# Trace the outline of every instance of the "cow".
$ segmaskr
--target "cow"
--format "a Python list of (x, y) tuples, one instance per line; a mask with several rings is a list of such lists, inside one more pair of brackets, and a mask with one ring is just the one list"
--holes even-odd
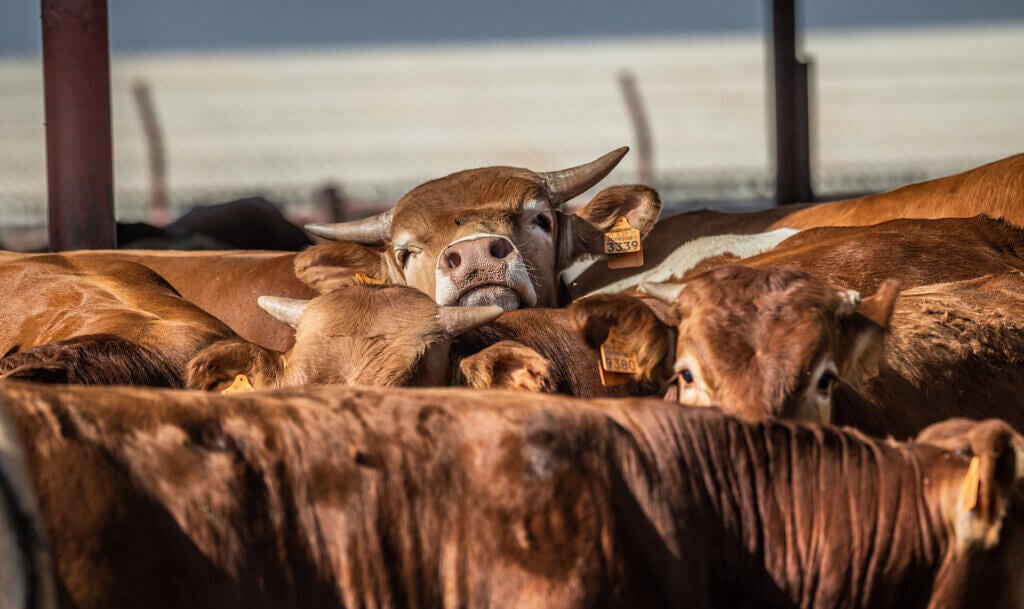
[[(757, 233), (775, 233), (778, 229), (800, 230), (832, 226), (866, 226), (900, 218), (911, 219), (965, 218), (983, 214), (1004, 220), (1017, 227), (1024, 227), (1024, 154), (1018, 154), (957, 174), (904, 186), (887, 192), (816, 205), (798, 204), (745, 213), (726, 213), (709, 210), (698, 210), (664, 218), (656, 224), (644, 242), (645, 265), (638, 269), (610, 270), (597, 261), (567, 284), (572, 299), (594, 292), (614, 283), (627, 281), (632, 277), (667, 263), (673, 263), (669, 258), (681, 245), (700, 237), (728, 235), (748, 236)], [(668, 270), (668, 274), (683, 275), (685, 266)]]
[(523, 309), (504, 313), (500, 307), (442, 307), (418, 290), (404, 286), (359, 284), (337, 287), (311, 300), (264, 296), (258, 300), (266, 312), (293, 328), (297, 338), (292, 349), (283, 355), (249, 345), (214, 346), (197, 354), (189, 364), (188, 387), (211, 391), (227, 389), (241, 373), (255, 389), (330, 384), (389, 386), (432, 386), (461, 385), (476, 388), (499, 388), (562, 393), (585, 398), (650, 394), (658, 389), (657, 382), (647, 377), (625, 385), (603, 386), (597, 368), (597, 358), (572, 330), (565, 310), (539, 308)]
[(4, 409), (0, 407), (0, 606), (12, 609), (55, 609), (57, 600), (53, 580), (53, 567), (49, 550), (43, 531), (43, 523), (26, 465), (26, 458), (21, 444), (20, 433), (14, 426)]
[(0, 386), (2, 401), (25, 440), (28, 461), (65, 605), (80, 609), (138, 607), (212, 608), (414, 606), (589, 608), (595, 607), (931, 607), (936, 609), (1018, 607), (1024, 592), (1017, 568), (1024, 557), (1021, 499), (1015, 492), (1017, 455), (1004, 433), (972, 434), (973, 457), (929, 445), (872, 439), (854, 431), (775, 420), (752, 423), (709, 409), (682, 408), (660, 400), (578, 400), (541, 394), (334, 387), (225, 395), (134, 388), (51, 387), (9, 383)]
[(629, 294), (593, 296), (575, 301), (568, 309), (575, 330), (595, 350), (606, 341), (611, 328), (616, 328), (635, 360), (637, 374), (675, 384), (669, 396), (682, 403), (702, 406), (721, 405), (753, 420), (775, 415), (824, 422), (832, 421), (833, 390), (840, 379), (855, 379), (872, 372), (883, 347), (898, 290), (896, 281), (884, 282), (875, 294), (863, 299), (856, 290), (837, 287), (816, 276), (792, 267), (753, 268), (727, 263), (691, 277), (686, 283), (645, 285), (646, 290), (672, 307), (669, 316), (655, 311), (648, 304)]
[(497, 305), (506, 310), (536, 306), (556, 306), (559, 298), (559, 273), (577, 259), (604, 252), (604, 233), (624, 217), (642, 238), (652, 229), (662, 207), (656, 191), (640, 185), (614, 186), (601, 191), (589, 202), (573, 200), (605, 177), (629, 150), (624, 146), (586, 164), (566, 170), (542, 173), (520, 168), (492, 167), (466, 170), (419, 185), (403, 197), (394, 208), (362, 220), (341, 223), (306, 225), (310, 232), (328, 239), (363, 245), (366, 255), (376, 257), (378, 266), (365, 274), (377, 280), (414, 287), (430, 295), (440, 305)]
[(978, 278), (916, 287), (901, 292), (892, 317), (884, 351), (875, 374), (842, 387), (836, 392), (834, 418), (837, 424), (852, 425), (872, 434), (907, 438), (926, 426), (951, 417), (1000, 418), (1024, 432), (1024, 411), (1020, 389), (1024, 384), (1024, 272), (1012, 271)]
[(146, 267), (125, 261), (96, 264), (56, 254), (15, 258), (0, 263), (0, 290), (9, 296), (0, 305), (5, 323), (0, 326), (0, 376), (61, 383), (136, 384), (182, 388), (186, 364), (199, 351), (211, 345), (243, 343), (227, 326), (180, 297), (167, 283)]

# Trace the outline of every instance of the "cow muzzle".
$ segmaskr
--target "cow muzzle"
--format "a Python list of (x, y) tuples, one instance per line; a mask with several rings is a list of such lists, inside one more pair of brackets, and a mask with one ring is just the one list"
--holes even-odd
[(454, 241), (443, 250), (438, 258), (436, 272), (436, 302), (440, 305), (476, 306), (495, 305), (505, 310), (534, 306), (538, 299), (524, 260), (520, 252), (508, 238), (491, 234), (476, 234)]

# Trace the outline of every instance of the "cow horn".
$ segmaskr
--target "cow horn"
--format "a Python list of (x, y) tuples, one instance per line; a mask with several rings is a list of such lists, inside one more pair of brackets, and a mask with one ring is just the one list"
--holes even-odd
[(547, 188), (550, 201), (554, 205), (559, 205), (577, 196), (590, 188), (606, 176), (621, 160), (628, 151), (628, 147), (624, 146), (612, 151), (589, 163), (563, 170), (543, 173), (539, 173)]
[(649, 295), (662, 301), (670, 304), (674, 303), (684, 288), (686, 284), (671, 283), (641, 282), (638, 288), (640, 293)]
[(309, 300), (294, 299), (282, 297), (263, 295), (258, 298), (257, 302), (260, 307), (278, 321), (285, 323), (294, 328), (297, 324), (303, 312), (310, 302)]
[(304, 228), (309, 232), (324, 238), (337, 241), (353, 242), (368, 245), (377, 245), (387, 242), (390, 237), (391, 225), (394, 213), (394, 207), (384, 212), (358, 220), (328, 224), (307, 224)]
[(500, 306), (440, 306), (438, 313), (439, 324), (444, 335), (449, 338), (454, 337), (488, 323), (499, 317), (504, 311)]

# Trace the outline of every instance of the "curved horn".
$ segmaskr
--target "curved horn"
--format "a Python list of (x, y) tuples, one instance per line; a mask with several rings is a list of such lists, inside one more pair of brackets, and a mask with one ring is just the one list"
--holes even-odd
[(500, 306), (439, 306), (438, 317), (440, 326), (445, 337), (450, 338), (454, 337), (488, 323), (499, 317), (504, 311)]
[(310, 301), (290, 298), (263, 295), (259, 297), (257, 301), (259, 306), (274, 318), (294, 328), (297, 324), (300, 317)]
[(388, 241), (394, 212), (394, 207), (384, 212), (358, 220), (328, 224), (309, 224), (304, 226), (305, 230), (316, 235), (330, 240), (352, 242), (368, 245), (378, 245)]
[(617, 165), (630, 149), (625, 146), (612, 151), (589, 163), (563, 170), (537, 174), (542, 178), (546, 185), (551, 203), (556, 206), (584, 192), (601, 180)]
[(672, 283), (641, 282), (638, 288), (640, 293), (649, 295), (669, 304), (674, 303), (685, 287), (686, 284)]

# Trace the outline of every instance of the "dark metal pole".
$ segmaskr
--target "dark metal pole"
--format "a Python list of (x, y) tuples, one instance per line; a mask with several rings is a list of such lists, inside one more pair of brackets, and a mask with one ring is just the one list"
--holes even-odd
[(774, 157), (776, 169), (776, 203), (781, 204), (809, 201), (813, 199), (810, 177), (809, 88), (808, 64), (797, 58), (796, 0), (771, 0), (771, 31), (769, 53), (772, 69), (770, 80), (771, 88), (770, 104), (774, 118)]
[(47, 157), (49, 246), (52, 251), (88, 248), (110, 248), (116, 245), (113, 192), (108, 26), (107, 0), (41, 0)]

